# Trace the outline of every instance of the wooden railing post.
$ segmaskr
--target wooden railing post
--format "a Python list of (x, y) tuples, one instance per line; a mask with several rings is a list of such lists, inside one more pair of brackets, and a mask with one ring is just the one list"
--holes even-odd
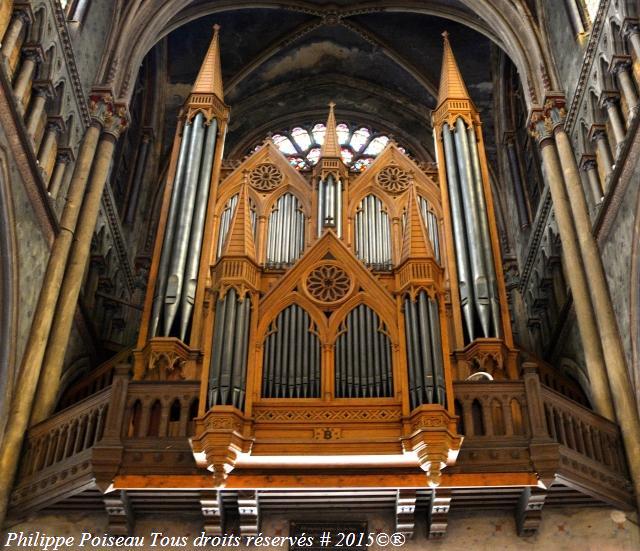
[(541, 386), (536, 363), (525, 362), (522, 367), (529, 422), (531, 431), (530, 452), (531, 459), (540, 481), (548, 488), (554, 481), (560, 458), (559, 445), (550, 438), (546, 422), (544, 406), (541, 393)]
[(131, 366), (127, 364), (119, 364), (115, 367), (112, 388), (111, 399), (108, 406), (103, 437), (93, 449), (92, 454), (92, 464), (97, 487), (104, 493), (109, 490), (122, 458), (123, 452), (122, 436)]

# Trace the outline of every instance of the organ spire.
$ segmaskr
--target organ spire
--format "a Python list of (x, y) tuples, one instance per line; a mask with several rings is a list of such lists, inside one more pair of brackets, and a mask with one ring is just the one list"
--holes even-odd
[(321, 149), (321, 158), (341, 158), (341, 150), (338, 136), (336, 126), (335, 111), (334, 113), (335, 103), (330, 101), (329, 106), (330, 109), (326, 125), (326, 128), (324, 142)]
[(402, 263), (410, 259), (417, 259), (434, 258), (433, 248), (427, 235), (425, 225), (418, 202), (418, 197), (413, 184), (410, 189), (410, 195), (408, 203), (406, 225), (404, 234), (401, 261)]
[(444, 50), (441, 73), (439, 92), (437, 104), (439, 108), (446, 100), (471, 100), (470, 96), (461, 74), (450, 44), (448, 32), (445, 31), (442, 35), (444, 39)]
[(224, 101), (223, 85), (221, 67), (219, 39), (219, 34), (220, 26), (216, 24), (213, 28), (214, 32), (212, 40), (192, 90), (192, 94), (214, 94), (219, 100)]
[(223, 250), (222, 251), (222, 256), (246, 257), (254, 261), (256, 260), (255, 244), (254, 242), (248, 193), (248, 185), (245, 178), (245, 182), (242, 187), (235, 213), (233, 217)]

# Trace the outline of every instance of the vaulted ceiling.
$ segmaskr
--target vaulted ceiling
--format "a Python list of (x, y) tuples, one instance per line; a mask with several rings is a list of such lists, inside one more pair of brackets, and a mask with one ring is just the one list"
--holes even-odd
[[(332, 17), (330, 7), (325, 16), (284, 8), (233, 9), (189, 20), (188, 10), (181, 14), (184, 23), (168, 35), (169, 96), (174, 109), (188, 93), (210, 40), (214, 22), (221, 25), (221, 50), (226, 101), (232, 108), (227, 151), (234, 156), (241, 156), (268, 133), (297, 123), (319, 121), (325, 119), (328, 101), (336, 101), (338, 118), (359, 122), (393, 135), (422, 160), (428, 160), (433, 150), (430, 111), (435, 107), (442, 53), (442, 31), (449, 31), (454, 49), (471, 94), (482, 113), (489, 146), (492, 142), (492, 107), (491, 41), (469, 26), (424, 13), (395, 12), (355, 13), (348, 16)], [(453, 0), (447, 3), (452, 11), (466, 12), (461, 4)], [(345, 0), (330, 5), (350, 5)], [(329, 4), (320, 0), (313, 4)]]

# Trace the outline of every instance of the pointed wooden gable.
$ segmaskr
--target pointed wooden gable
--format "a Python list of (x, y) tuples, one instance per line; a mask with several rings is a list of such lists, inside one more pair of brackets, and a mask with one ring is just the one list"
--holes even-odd
[(246, 182), (241, 191), (238, 202), (222, 252), (222, 256), (233, 257), (247, 257), (255, 262), (256, 258), (256, 253), (251, 220), (251, 216), (247, 186)]
[(434, 258), (433, 248), (430, 240), (427, 234), (425, 222), (420, 211), (415, 186), (411, 185), (410, 194), (407, 209), (407, 214), (402, 247), (401, 263), (411, 259), (417, 259)]

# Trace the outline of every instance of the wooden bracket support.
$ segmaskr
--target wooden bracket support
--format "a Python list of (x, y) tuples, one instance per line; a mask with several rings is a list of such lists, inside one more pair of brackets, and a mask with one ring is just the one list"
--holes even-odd
[(217, 535), (222, 535), (224, 532), (224, 513), (221, 494), (220, 491), (206, 491), (201, 493), (200, 500), (201, 510), (204, 520), (203, 529), (206, 535), (210, 536)]
[(547, 496), (547, 492), (539, 488), (531, 487), (525, 487), (520, 496), (516, 512), (516, 523), (518, 535), (524, 537), (532, 536), (537, 534), (541, 523), (541, 513)]
[(238, 504), (240, 535), (255, 535), (259, 533), (260, 523), (258, 491), (256, 490), (238, 491)]
[(452, 498), (452, 494), (451, 490), (437, 489), (433, 489), (432, 494), (431, 501), (428, 508), (427, 529), (427, 535), (429, 539), (437, 539), (445, 537), (448, 525), (448, 516)]
[(133, 511), (127, 494), (125, 490), (119, 490), (103, 495), (103, 501), (108, 517), (108, 526), (107, 530), (110, 535), (129, 535), (133, 533), (134, 519)]
[(415, 510), (417, 494), (415, 489), (398, 489), (396, 499), (396, 532), (402, 533), (408, 538), (412, 538), (415, 530)]

